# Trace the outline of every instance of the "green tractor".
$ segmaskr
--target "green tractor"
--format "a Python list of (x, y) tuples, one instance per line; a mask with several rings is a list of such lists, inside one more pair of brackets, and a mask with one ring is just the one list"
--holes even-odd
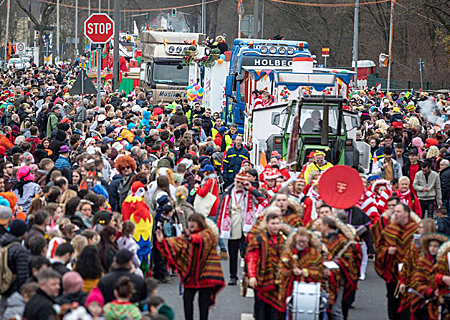
[[(288, 165), (297, 165), (299, 170), (309, 160), (305, 157), (316, 150), (322, 150), (326, 155), (326, 160), (334, 164), (343, 164), (351, 166), (360, 171), (368, 171), (368, 162), (361, 167), (360, 158), (368, 160), (368, 145), (363, 142), (356, 141), (356, 131), (360, 124), (358, 114), (343, 109), (347, 101), (345, 98), (333, 96), (306, 96), (296, 100), (292, 100), (282, 112), (272, 114), (272, 124), (281, 128), (281, 137), (269, 137), (267, 142), (269, 150), (281, 149), (282, 153)], [(278, 146), (274, 144), (278, 141)]]

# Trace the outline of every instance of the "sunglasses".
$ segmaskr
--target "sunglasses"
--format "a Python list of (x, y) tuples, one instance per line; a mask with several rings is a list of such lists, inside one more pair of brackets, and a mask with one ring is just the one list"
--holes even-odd
[(14, 167), (12, 166), (7, 166), (6, 169), (12, 169)]
[(131, 169), (131, 166), (123, 166), (122, 169), (123, 170), (127, 169)]

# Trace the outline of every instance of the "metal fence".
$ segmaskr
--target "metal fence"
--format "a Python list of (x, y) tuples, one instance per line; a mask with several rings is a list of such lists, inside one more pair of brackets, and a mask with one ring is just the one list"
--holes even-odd
[[(416, 81), (402, 80), (397, 80), (391, 79), (390, 90), (420, 90), (421, 86), (420, 82)], [(434, 82), (424, 81), (424, 86), (423, 90), (427, 91), (429, 90), (433, 90), (450, 89), (450, 81)], [(367, 85), (369, 88), (374, 87), (378, 84), (381, 84), (382, 90), (386, 90), (387, 86), (387, 79), (382, 78), (378, 78), (376, 74), (367, 76)]]

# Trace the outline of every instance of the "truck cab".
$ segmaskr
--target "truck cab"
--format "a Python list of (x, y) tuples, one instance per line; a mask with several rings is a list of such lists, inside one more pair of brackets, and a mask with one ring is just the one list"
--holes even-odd
[(204, 34), (196, 33), (162, 32), (153, 31), (144, 31), (141, 36), (142, 46), (142, 60), (140, 72), (140, 86), (152, 92), (154, 102), (158, 103), (161, 99), (165, 102), (173, 102), (177, 93), (184, 94), (189, 85), (196, 82), (200, 79), (200, 71), (197, 63), (187, 64), (184, 57), (193, 52), (193, 58), (202, 58), (205, 54), (205, 48), (202, 44), (204, 38)]
[(223, 116), (226, 123), (237, 123), (241, 132), (245, 123), (245, 118), (251, 115), (252, 100), (251, 93), (254, 89), (261, 90), (267, 90), (268, 83), (273, 79), (270, 73), (273, 70), (288, 70), (292, 69), (293, 58), (302, 57), (312, 57), (308, 47), (308, 43), (301, 41), (275, 40), (255, 39), (235, 39), (234, 41), (229, 64), (229, 70), (225, 85), (226, 105)]

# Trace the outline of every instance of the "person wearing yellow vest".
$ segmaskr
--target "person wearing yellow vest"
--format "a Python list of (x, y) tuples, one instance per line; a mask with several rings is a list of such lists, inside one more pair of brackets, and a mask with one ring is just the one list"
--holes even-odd
[(219, 132), (219, 130), (222, 126), (222, 120), (219, 118), (218, 118), (214, 120), (214, 124), (211, 130), (212, 136), (214, 140)]
[(334, 166), (330, 163), (325, 160), (325, 152), (316, 150), (315, 154), (314, 155), (314, 162), (310, 163), (307, 167), (305, 171), (304, 176), (305, 180), (308, 181), (308, 178), (312, 171), (316, 170), (320, 172), (321, 173), (326, 170)]
[(234, 124), (234, 123), (230, 125), (230, 129), (229, 130), (223, 137), (221, 145), (221, 152), (225, 152), (226, 151), (231, 147), (233, 139), (232, 140), (233, 135), (237, 133), (237, 124)]

